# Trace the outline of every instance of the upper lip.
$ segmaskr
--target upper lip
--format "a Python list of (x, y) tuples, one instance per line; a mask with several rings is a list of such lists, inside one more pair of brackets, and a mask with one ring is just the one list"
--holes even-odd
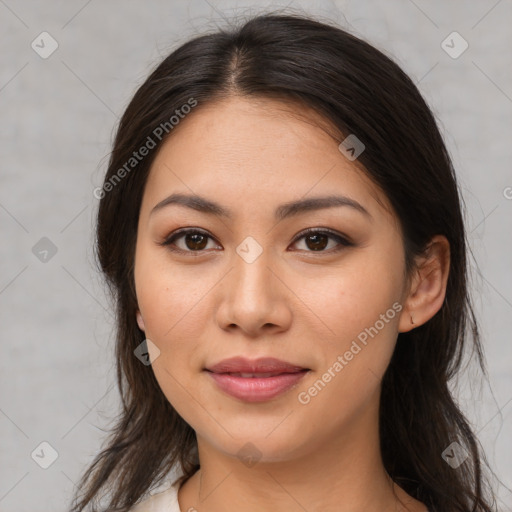
[(248, 359), (244, 357), (232, 357), (234, 358), (225, 359), (214, 365), (207, 367), (206, 370), (216, 373), (272, 373), (276, 372), (285, 373), (293, 373), (308, 369), (297, 365), (271, 357), (264, 357), (253, 360)]

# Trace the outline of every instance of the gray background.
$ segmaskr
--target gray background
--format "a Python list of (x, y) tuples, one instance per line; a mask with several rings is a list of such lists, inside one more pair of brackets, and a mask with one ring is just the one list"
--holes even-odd
[[(0, 0), (0, 160), (1, 178), (0, 201), (0, 328), (2, 356), (0, 360), (0, 512), (65, 511), (80, 472), (100, 449), (101, 441), (118, 407), (118, 396), (114, 382), (112, 314), (92, 257), (92, 231), (97, 202), (92, 193), (104, 174), (114, 127), (126, 104), (156, 62), (188, 37), (226, 22), (222, 18), (268, 11), (269, 3), (203, 0), (142, 2), (119, 0), (28, 1)], [(474, 278), (473, 289), (489, 367), (489, 382), (478, 385), (472, 367), (462, 375), (460, 400), (485, 449), (491, 465), (505, 485), (512, 488), (512, 342), (512, 274), (510, 264), (512, 221), (512, 119), (512, 5), (511, 0), (468, 2), (394, 0), (388, 1), (326, 1), (292, 2), (291, 7), (334, 20), (392, 56), (416, 82), (435, 113), (453, 159), (466, 202), (469, 239), (475, 259), (472, 264)], [(45, 30), (59, 43), (56, 51), (44, 60), (30, 45)], [(458, 59), (448, 55), (441, 43), (455, 30), (470, 44)], [(512, 511), (512, 492), (501, 486), (499, 510)], [(48, 461), (52, 451), (39, 443), (48, 441), (59, 457), (44, 470), (30, 456)], [(454, 51), (461, 49), (461, 41), (448, 41)]]

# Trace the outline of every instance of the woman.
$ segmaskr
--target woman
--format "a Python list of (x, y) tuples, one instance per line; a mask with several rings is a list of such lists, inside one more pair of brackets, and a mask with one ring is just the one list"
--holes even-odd
[[(465, 233), (458, 187), (452, 164), (431, 112), (410, 78), (382, 52), (342, 29), (299, 16), (267, 15), (252, 18), (240, 28), (194, 38), (170, 54), (139, 88), (120, 121), (104, 185), (94, 193), (100, 200), (97, 228), (97, 256), (117, 303), (117, 361), (123, 409), (109, 442), (83, 477), (72, 511), (96, 505), (102, 493), (109, 492), (106, 510), (162, 511), (412, 511), (491, 511), (490, 497), (486, 496), (476, 438), (449, 391), (448, 382), (459, 370), (465, 344), (473, 343), (483, 369), (478, 332), (468, 292)], [(148, 498), (148, 491), (175, 470), (180, 474), (168, 489)]]

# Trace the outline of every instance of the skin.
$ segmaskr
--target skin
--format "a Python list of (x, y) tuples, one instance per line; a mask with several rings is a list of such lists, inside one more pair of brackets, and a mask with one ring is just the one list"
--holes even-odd
[[(275, 100), (235, 97), (198, 107), (177, 126), (156, 157), (150, 172), (141, 207), (136, 250), (135, 273), (139, 326), (161, 352), (152, 351), (152, 369), (167, 399), (197, 434), (201, 469), (180, 487), (178, 497), (181, 509), (201, 512), (262, 511), (426, 511), (424, 506), (391, 481), (382, 464), (379, 446), (378, 413), (381, 380), (395, 347), (397, 335), (428, 321), (442, 307), (449, 268), (449, 244), (443, 236), (436, 236), (410, 279), (404, 279), (404, 252), (401, 228), (384, 194), (341, 152), (322, 119), (313, 111)], [(267, 402), (247, 403), (222, 393), (203, 368), (238, 354), (251, 358), (271, 356), (311, 369), (297, 387)], [(365, 329), (373, 325), (396, 301), (403, 307), (308, 404), (299, 403), (298, 394), (310, 388)], [(335, 193), (346, 195), (362, 204), (372, 219), (347, 206), (311, 211), (276, 222), (273, 209), (285, 202)], [(171, 205), (149, 214), (154, 206), (174, 192), (203, 196), (234, 212), (230, 220), (181, 206)], [(173, 231), (185, 227), (198, 228), (209, 233), (198, 257), (193, 241), (182, 236), (173, 243), (186, 253), (176, 253), (161, 244)], [(328, 246), (316, 252), (311, 238), (295, 238), (305, 228), (330, 228), (353, 242), (354, 246), (341, 246), (332, 238), (323, 239)], [(248, 263), (235, 251), (248, 235), (255, 239), (263, 251), (253, 263)], [(248, 442), (259, 451), (259, 461), (249, 468), (236, 453)]]

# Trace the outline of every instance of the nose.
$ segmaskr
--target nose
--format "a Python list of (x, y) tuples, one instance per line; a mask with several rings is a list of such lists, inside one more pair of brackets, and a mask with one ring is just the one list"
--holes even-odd
[(285, 283), (286, 279), (279, 270), (279, 266), (272, 263), (267, 250), (263, 252), (254, 262), (249, 263), (237, 254), (234, 254), (232, 268), (219, 284), (220, 303), (216, 313), (218, 326), (224, 330), (231, 331), (241, 330), (246, 336), (257, 337), (286, 331), (290, 326), (292, 318), (291, 299), (293, 295)]

